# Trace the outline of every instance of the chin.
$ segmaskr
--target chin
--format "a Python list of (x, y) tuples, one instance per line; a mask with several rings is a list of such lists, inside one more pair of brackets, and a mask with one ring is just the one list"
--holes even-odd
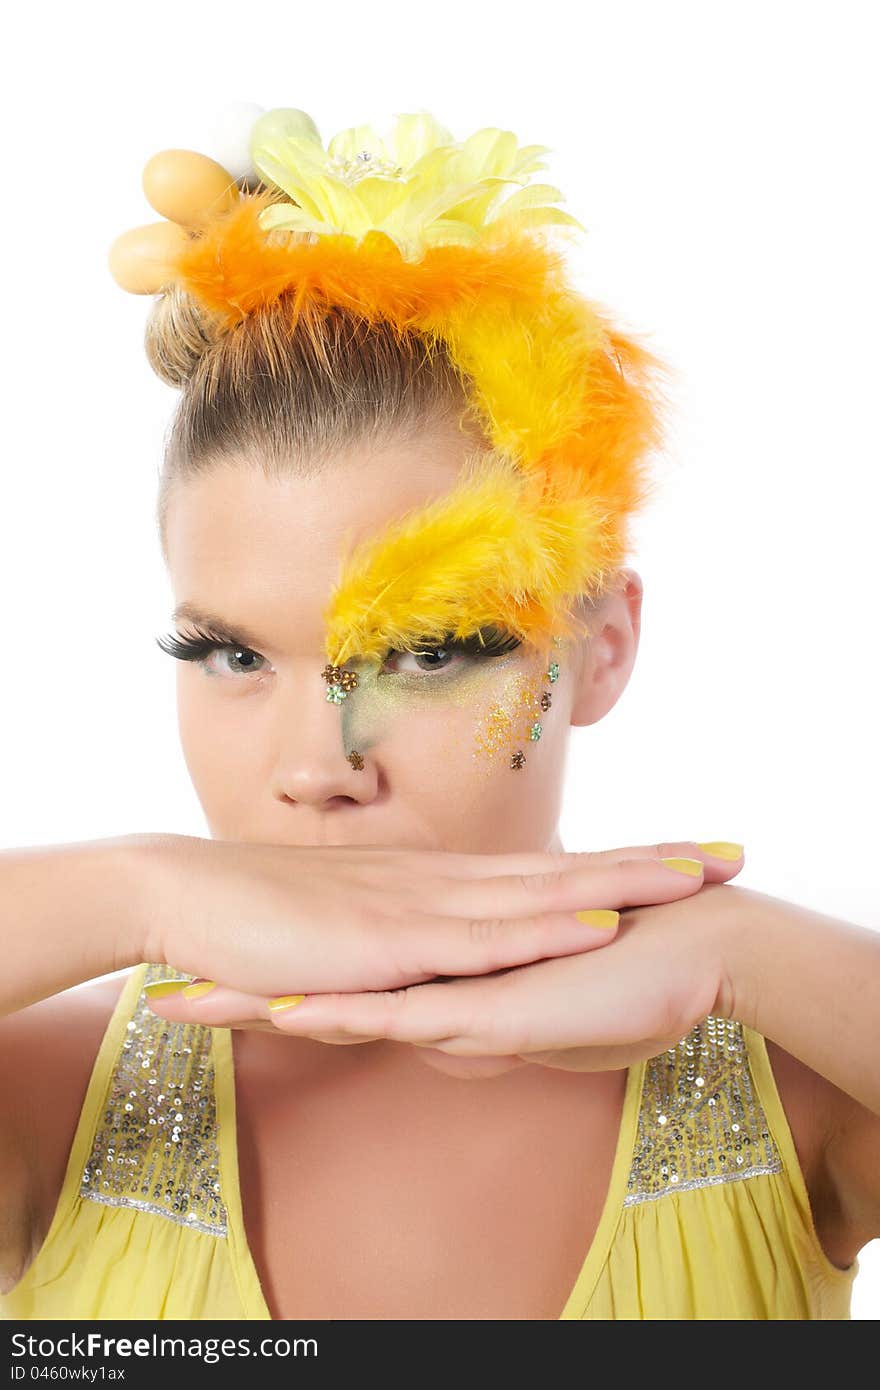
[(514, 1055), (501, 1056), (493, 1055), (456, 1056), (434, 1048), (419, 1046), (413, 1049), (426, 1065), (444, 1073), (464, 1079), (486, 1079), (528, 1065), (521, 1057)]

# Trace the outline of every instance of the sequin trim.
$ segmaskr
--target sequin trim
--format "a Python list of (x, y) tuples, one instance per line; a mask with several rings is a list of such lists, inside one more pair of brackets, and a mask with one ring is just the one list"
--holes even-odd
[[(88, 1159), (81, 1176), (80, 1197), (114, 1207), (128, 1207), (157, 1214), (194, 1230), (225, 1238), (227, 1231), (227, 1214), (221, 1191), (211, 1027), (204, 1025), (172, 1023), (154, 1014), (142, 992), (126, 1027)], [(178, 972), (163, 964), (148, 964), (142, 983), (180, 976)]]
[(742, 1023), (709, 1016), (695, 1026), (676, 1046), (647, 1061), (632, 1162), (623, 1206), (630, 1206), (670, 1194), (782, 1171), (782, 1162), (754, 1085)]

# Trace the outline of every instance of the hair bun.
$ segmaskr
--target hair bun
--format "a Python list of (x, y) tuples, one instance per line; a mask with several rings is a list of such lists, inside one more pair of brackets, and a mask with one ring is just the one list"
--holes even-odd
[(170, 283), (155, 298), (145, 327), (144, 344), (150, 366), (165, 384), (182, 389), (191, 379), (205, 354), (212, 349), (224, 331), (223, 324), (176, 283)]

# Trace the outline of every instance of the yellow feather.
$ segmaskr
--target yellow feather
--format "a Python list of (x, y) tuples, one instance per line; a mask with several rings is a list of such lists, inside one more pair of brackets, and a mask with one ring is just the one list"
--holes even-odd
[(407, 650), (419, 641), (439, 643), (448, 633), (465, 638), (490, 623), (536, 643), (573, 630), (572, 616), (564, 611), (563, 599), (575, 597), (594, 584), (608, 551), (607, 520), (595, 499), (566, 492), (561, 480), (553, 489), (546, 480), (527, 476), (502, 456), (490, 450), (467, 462), (451, 492), (389, 524), (382, 534), (361, 543), (342, 560), (340, 577), (324, 612), (327, 629), (326, 653), (332, 664), (341, 665), (348, 659), (381, 660), (391, 650)]

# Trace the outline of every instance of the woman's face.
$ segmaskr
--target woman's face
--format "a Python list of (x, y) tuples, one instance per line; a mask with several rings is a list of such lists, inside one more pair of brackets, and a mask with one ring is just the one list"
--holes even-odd
[[(458, 654), (452, 649), (394, 653), (340, 704), (327, 700), (324, 610), (338, 578), (343, 542), (370, 540), (395, 519), (449, 492), (473, 443), (452, 421), (425, 430), (417, 440), (352, 449), (313, 476), (269, 480), (255, 467), (229, 462), (175, 487), (167, 513), (166, 552), (178, 616), (172, 628), (179, 637), (235, 633), (235, 642), (217, 646), (203, 661), (181, 660), (177, 667), (179, 725), (185, 761), (214, 839), (289, 845), (382, 845), (485, 853), (561, 848), (557, 830), (568, 736), (576, 704), (583, 724), (603, 715), (583, 705), (589, 643), (565, 641), (554, 653), (559, 675), (552, 683), (537, 649), (524, 644), (498, 657)], [(541, 736), (529, 740), (536, 707), (540, 715)], [(520, 748), (526, 757), (520, 769), (511, 768), (511, 754)], [(552, 696), (549, 707), (537, 704), (545, 692)]]

